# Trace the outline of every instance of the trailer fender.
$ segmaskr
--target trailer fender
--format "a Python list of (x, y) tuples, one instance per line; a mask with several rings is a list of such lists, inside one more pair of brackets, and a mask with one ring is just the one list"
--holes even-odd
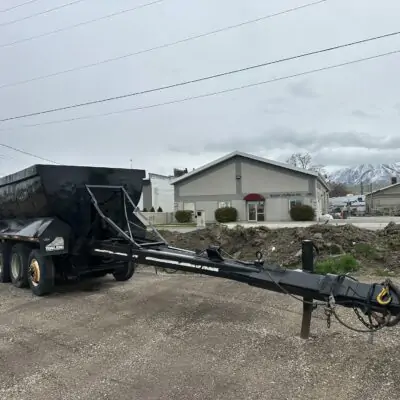
[(68, 225), (56, 218), (54, 218), (46, 227), (44, 230), (39, 233), (39, 239), (40, 251), (42, 255), (57, 255), (68, 254), (70, 250), (70, 243), (71, 229)]

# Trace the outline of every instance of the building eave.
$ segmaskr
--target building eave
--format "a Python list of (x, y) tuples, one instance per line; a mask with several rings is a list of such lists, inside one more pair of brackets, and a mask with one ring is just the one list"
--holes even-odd
[(319, 173), (314, 171), (308, 170), (290, 165), (290, 164), (283, 163), (261, 157), (238, 151), (234, 151), (224, 156), (202, 166), (198, 168), (171, 181), (171, 185), (175, 185), (176, 183), (180, 183), (194, 176), (211, 168), (231, 159), (235, 157), (241, 157), (248, 160), (257, 161), (264, 164), (279, 167), (291, 171), (300, 173), (314, 177), (321, 182), (328, 192), (330, 189), (327, 183)]

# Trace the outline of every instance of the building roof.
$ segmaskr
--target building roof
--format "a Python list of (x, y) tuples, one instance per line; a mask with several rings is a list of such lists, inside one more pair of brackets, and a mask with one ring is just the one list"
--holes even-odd
[(369, 195), (378, 193), (386, 190), (389, 189), (396, 187), (400, 185), (400, 181), (399, 183), (389, 185), (384, 187), (368, 193), (367, 192), (366, 196), (370, 196)]
[(200, 167), (171, 181), (172, 185), (185, 180), (196, 175), (197, 174), (215, 166), (236, 156), (266, 164), (267, 165), (271, 165), (279, 167), (296, 172), (302, 173), (316, 178), (324, 185), (327, 190), (329, 190), (329, 186), (323, 177), (317, 172), (293, 166), (289, 164), (276, 161), (238, 151), (234, 151), (226, 155)]

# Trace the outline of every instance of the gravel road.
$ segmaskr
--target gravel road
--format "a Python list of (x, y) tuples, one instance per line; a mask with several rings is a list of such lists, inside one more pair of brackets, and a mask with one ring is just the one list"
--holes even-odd
[[(108, 278), (60, 288), (49, 298), (33, 298), (29, 291), (16, 289), (9, 285), (0, 285), (0, 400), (78, 399), (147, 400), (157, 399), (202, 400), (268, 400), (342, 400), (397, 400), (400, 395), (400, 328), (394, 328), (375, 335), (374, 344), (368, 343), (368, 336), (348, 331), (334, 323), (328, 331), (321, 311), (316, 313), (313, 322), (313, 338), (307, 341), (298, 339), (301, 305), (292, 298), (220, 279), (197, 276), (171, 275), (155, 275), (151, 270), (138, 272), (130, 282), (119, 284)], [(351, 315), (349, 310), (340, 310), (345, 318)]]

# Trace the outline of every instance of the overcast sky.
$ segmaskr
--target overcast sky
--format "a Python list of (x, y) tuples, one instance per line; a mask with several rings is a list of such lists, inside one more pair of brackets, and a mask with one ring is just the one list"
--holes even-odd
[[(315, 162), (334, 168), (363, 163), (383, 163), (400, 161), (400, 54), (225, 94), (131, 112), (63, 123), (40, 125), (47, 122), (152, 105), (267, 80), (400, 49), (400, 35), (378, 41), (177, 88), (76, 109), (0, 123), (0, 142), (61, 163), (128, 167), (143, 168), (150, 172), (169, 174), (174, 167), (194, 168), (234, 150), (238, 150), (282, 161), (295, 151), (310, 151)], [(210, 36), (87, 69), (15, 86), (0, 88), (0, 119), (62, 106), (158, 87), (378, 35), (400, 30), (400, 4), (398, 0), (329, 0), (321, 4)], [(67, 3), (72, 0), (41, 0), (0, 15), (0, 86), (85, 65), (139, 51), (313, 2), (313, 0), (169, 0), (125, 14), (20, 44), (3, 45), (143, 4), (151, 0), (87, 0), (51, 13), (11, 24), (2, 24)], [(5, 148), (0, 148), (0, 174), (6, 174), (41, 161)], [(24, 0), (1, 0), (0, 10), (19, 4)]]

